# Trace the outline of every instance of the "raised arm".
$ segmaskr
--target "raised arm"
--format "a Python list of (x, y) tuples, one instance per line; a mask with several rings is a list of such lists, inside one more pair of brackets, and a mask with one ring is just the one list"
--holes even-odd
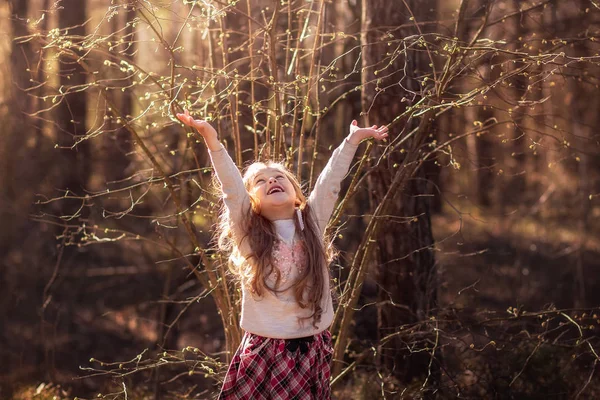
[(242, 254), (246, 253), (242, 247), (241, 240), (245, 235), (242, 223), (244, 216), (250, 208), (250, 201), (239, 170), (221, 143), (219, 142), (217, 133), (213, 127), (206, 121), (202, 120), (194, 120), (186, 109), (184, 114), (178, 112), (177, 116), (183, 123), (196, 129), (203, 138), (209, 150), (209, 155), (217, 178), (221, 184), (221, 189), (223, 193), (223, 200), (228, 210), (231, 223), (231, 228), (236, 242)]
[(377, 140), (381, 140), (388, 136), (386, 126), (377, 127), (376, 124), (370, 128), (360, 128), (355, 119), (350, 126), (350, 133), (333, 153), (327, 164), (319, 176), (309, 197), (308, 202), (316, 217), (320, 230), (323, 233), (329, 221), (339, 195), (342, 180), (344, 179), (350, 167), (352, 160), (361, 141), (367, 138), (373, 138)]

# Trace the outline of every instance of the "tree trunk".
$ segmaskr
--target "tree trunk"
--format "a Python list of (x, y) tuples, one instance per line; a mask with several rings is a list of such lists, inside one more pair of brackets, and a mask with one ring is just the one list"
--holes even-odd
[[(4, 143), (2, 162), (4, 167), (2, 172), (9, 180), (2, 186), (3, 191), (10, 200), (18, 202), (19, 190), (18, 181), (12, 179), (19, 170), (17, 165), (25, 150), (25, 143), (28, 137), (24, 133), (32, 128), (31, 120), (27, 116), (29, 111), (28, 96), (24, 90), (32, 85), (30, 81), (30, 65), (33, 61), (33, 50), (31, 40), (20, 43), (13, 41), (11, 43), (10, 63), (11, 75), (8, 79), (10, 101), (7, 101), (8, 111), (7, 115), (12, 133), (8, 141)], [(13, 39), (27, 35), (28, 1), (9, 1), (12, 32)], [(7, 219), (3, 219), (6, 232), (12, 232), (11, 228), (6, 226)]]
[[(36, 171), (31, 159), (27, 155), (27, 132), (31, 130), (30, 121), (26, 116), (28, 111), (27, 95), (22, 89), (30, 87), (28, 65), (32, 58), (31, 41), (19, 43), (13, 39), (27, 34), (26, 24), (29, 2), (24, 0), (8, 2), (10, 23), (12, 37), (7, 50), (2, 49), (1, 60), (6, 53), (10, 73), (2, 78), (4, 82), (0, 86), (5, 87), (5, 92), (0, 94), (0, 120), (3, 125), (0, 147), (0, 184), (2, 188), (0, 199), (0, 218), (3, 228), (0, 232), (0, 252), (3, 262), (0, 272), (0, 280), (2, 288), (0, 295), (0, 326), (9, 327), (18, 316), (19, 295), (27, 284), (18, 278), (23, 277), (10, 260), (11, 253), (20, 257), (26, 250), (20, 246), (27, 231), (27, 219), (33, 193), (22, 182), (32, 185), (31, 178)], [(0, 339), (5, 349), (25, 348), (25, 344), (21, 337), (10, 333), (10, 329), (0, 329)], [(18, 364), (18, 359), (7, 351), (0, 351), (0, 375), (12, 372)], [(5, 390), (0, 389), (0, 394), (9, 398), (13, 395), (10, 379)], [(34, 362), (41, 362), (41, 354), (36, 348), (33, 352)], [(30, 296), (35, 298), (35, 293)]]
[[(119, 180), (124, 178), (130, 174), (127, 168), (130, 163), (130, 159), (128, 155), (133, 148), (130, 134), (125, 127), (125, 121), (117, 121), (114, 125), (115, 133), (104, 137), (109, 142), (107, 148), (108, 152), (104, 160), (105, 168), (107, 168), (105, 177), (107, 181)], [(134, 4), (127, 0), (122, 1), (127, 5), (122, 22), (120, 18), (113, 18), (113, 32), (123, 32), (122, 38), (123, 44), (117, 47), (122, 57), (128, 62), (133, 62), (134, 55), (136, 51), (136, 42), (132, 25), (136, 13)], [(114, 89), (111, 96), (121, 115), (125, 118), (130, 120), (133, 109), (133, 76), (128, 76), (130, 77), (121, 84), (127, 88), (123, 91)], [(130, 71), (125, 74), (131, 75)]]
[[(409, 177), (403, 192), (396, 193), (387, 215), (397, 217), (396, 221), (389, 223), (377, 238), (379, 251), (376, 259), (379, 290), (378, 299), (379, 333), (382, 338), (397, 331), (399, 326), (428, 318), (437, 306), (437, 291), (434, 256), (430, 247), (433, 243), (430, 221), (430, 200), (421, 196), (430, 190), (421, 167), (415, 176)], [(430, 61), (422, 61), (420, 53), (409, 51), (408, 60), (401, 55), (390, 65), (384, 55), (396, 46), (401, 45), (403, 37), (419, 32), (404, 30), (386, 31), (377, 27), (392, 27), (409, 23), (411, 13), (416, 21), (424, 21), (423, 15), (436, 6), (433, 1), (421, 2), (411, 0), (406, 2), (410, 10), (394, 2), (363, 1), (361, 44), (363, 48), (362, 59), (363, 74), (362, 83), (362, 106), (364, 118), (363, 123), (367, 126), (384, 124), (403, 112), (410, 102), (401, 102), (402, 98), (412, 99), (412, 95), (402, 87), (418, 92), (421, 88), (415, 77), (424, 71), (421, 67)], [(423, 352), (411, 353), (406, 350), (405, 337), (397, 337), (387, 342), (380, 352), (380, 362), (392, 372), (401, 382), (410, 382), (413, 378), (426, 376), (430, 354)], [(381, 202), (406, 153), (395, 152), (388, 157), (368, 180), (373, 205)], [(407, 148), (417, 151), (409, 142)], [(418, 121), (413, 120), (414, 125), (408, 128), (416, 127)], [(434, 378), (439, 374), (432, 371)], [(395, 44), (388, 47), (388, 41)], [(396, 83), (403, 81), (402, 86)]]
[[(58, 132), (56, 136), (59, 145), (65, 147), (61, 154), (64, 161), (64, 172), (62, 188), (71, 190), (78, 194), (82, 194), (82, 189), (86, 184), (90, 175), (91, 165), (89, 157), (90, 153), (90, 147), (88, 141), (84, 140), (71, 149), (75, 142), (82, 140), (86, 134), (86, 126), (87, 106), (86, 91), (78, 87), (86, 84), (86, 73), (74, 57), (74, 50), (67, 50), (68, 54), (62, 53), (59, 57), (59, 67), (60, 85), (69, 91), (63, 97), (60, 104), (56, 109), (54, 118)], [(75, 36), (73, 40), (77, 41), (85, 35), (85, 27), (87, 3), (76, 0), (62, 0), (58, 12), (58, 23), (62, 33), (67, 28), (67, 36)]]
[[(470, 135), (466, 138), (469, 155), (469, 159), (472, 160), (471, 181), (472, 183), (470, 191), (473, 201), (478, 205), (486, 207), (491, 207), (494, 203), (495, 199), (493, 195), (495, 180), (495, 175), (494, 171), (496, 160), (494, 153), (495, 144), (490, 136), (490, 130), (483, 130), (476, 135)], [(494, 114), (490, 107), (482, 106), (471, 106), (467, 111), (467, 126), (478, 126), (489, 124), (490, 119), (493, 118)], [(481, 69), (490, 69), (486, 66)]]

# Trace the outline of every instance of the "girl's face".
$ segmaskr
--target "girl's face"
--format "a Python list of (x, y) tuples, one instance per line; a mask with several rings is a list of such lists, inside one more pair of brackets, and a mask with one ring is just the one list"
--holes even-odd
[(261, 214), (267, 213), (271, 209), (286, 209), (288, 206), (292, 211), (298, 202), (295, 188), (284, 172), (276, 168), (270, 167), (265, 167), (258, 170), (250, 182), (252, 194), (260, 203)]

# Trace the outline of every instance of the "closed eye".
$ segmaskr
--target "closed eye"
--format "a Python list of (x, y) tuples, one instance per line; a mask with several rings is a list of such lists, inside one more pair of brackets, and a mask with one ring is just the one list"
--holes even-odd
[(261, 178), (262, 179), (258, 179), (256, 182), (255, 180), (255, 184), (264, 183), (265, 181), (265, 180)]

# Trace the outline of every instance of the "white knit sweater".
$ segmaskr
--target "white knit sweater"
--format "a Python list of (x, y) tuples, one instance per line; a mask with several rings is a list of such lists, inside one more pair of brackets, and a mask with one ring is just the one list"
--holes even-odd
[[(294, 281), (298, 275), (298, 265), (292, 261), (303, 255), (294, 248), (295, 227), (293, 219), (273, 221), (276, 232), (281, 240), (276, 259), (284, 281), (280, 287), (283, 291), (276, 294), (266, 290), (260, 297), (253, 293), (242, 283), (242, 311), (240, 325), (243, 330), (258, 335), (271, 338), (288, 339), (315, 335), (327, 329), (331, 324), (334, 317), (328, 270), (323, 270), (325, 284), (321, 306), (323, 313), (317, 328), (314, 328), (312, 318), (303, 320), (300, 318), (312, 315), (312, 309), (300, 309), (291, 290), (285, 290), (286, 285)], [(347, 173), (358, 146), (345, 141), (334, 151), (330, 159), (318, 178), (307, 201), (313, 211), (322, 235), (330, 218), (339, 194), (341, 182)], [(221, 147), (219, 151), (209, 151), (211, 159), (216, 175), (222, 186), (223, 196), (232, 224), (232, 233), (242, 256), (248, 256), (251, 252), (247, 239), (241, 240), (245, 235), (241, 228), (241, 220), (250, 207), (249, 196), (244, 186), (240, 172), (225, 149)]]

